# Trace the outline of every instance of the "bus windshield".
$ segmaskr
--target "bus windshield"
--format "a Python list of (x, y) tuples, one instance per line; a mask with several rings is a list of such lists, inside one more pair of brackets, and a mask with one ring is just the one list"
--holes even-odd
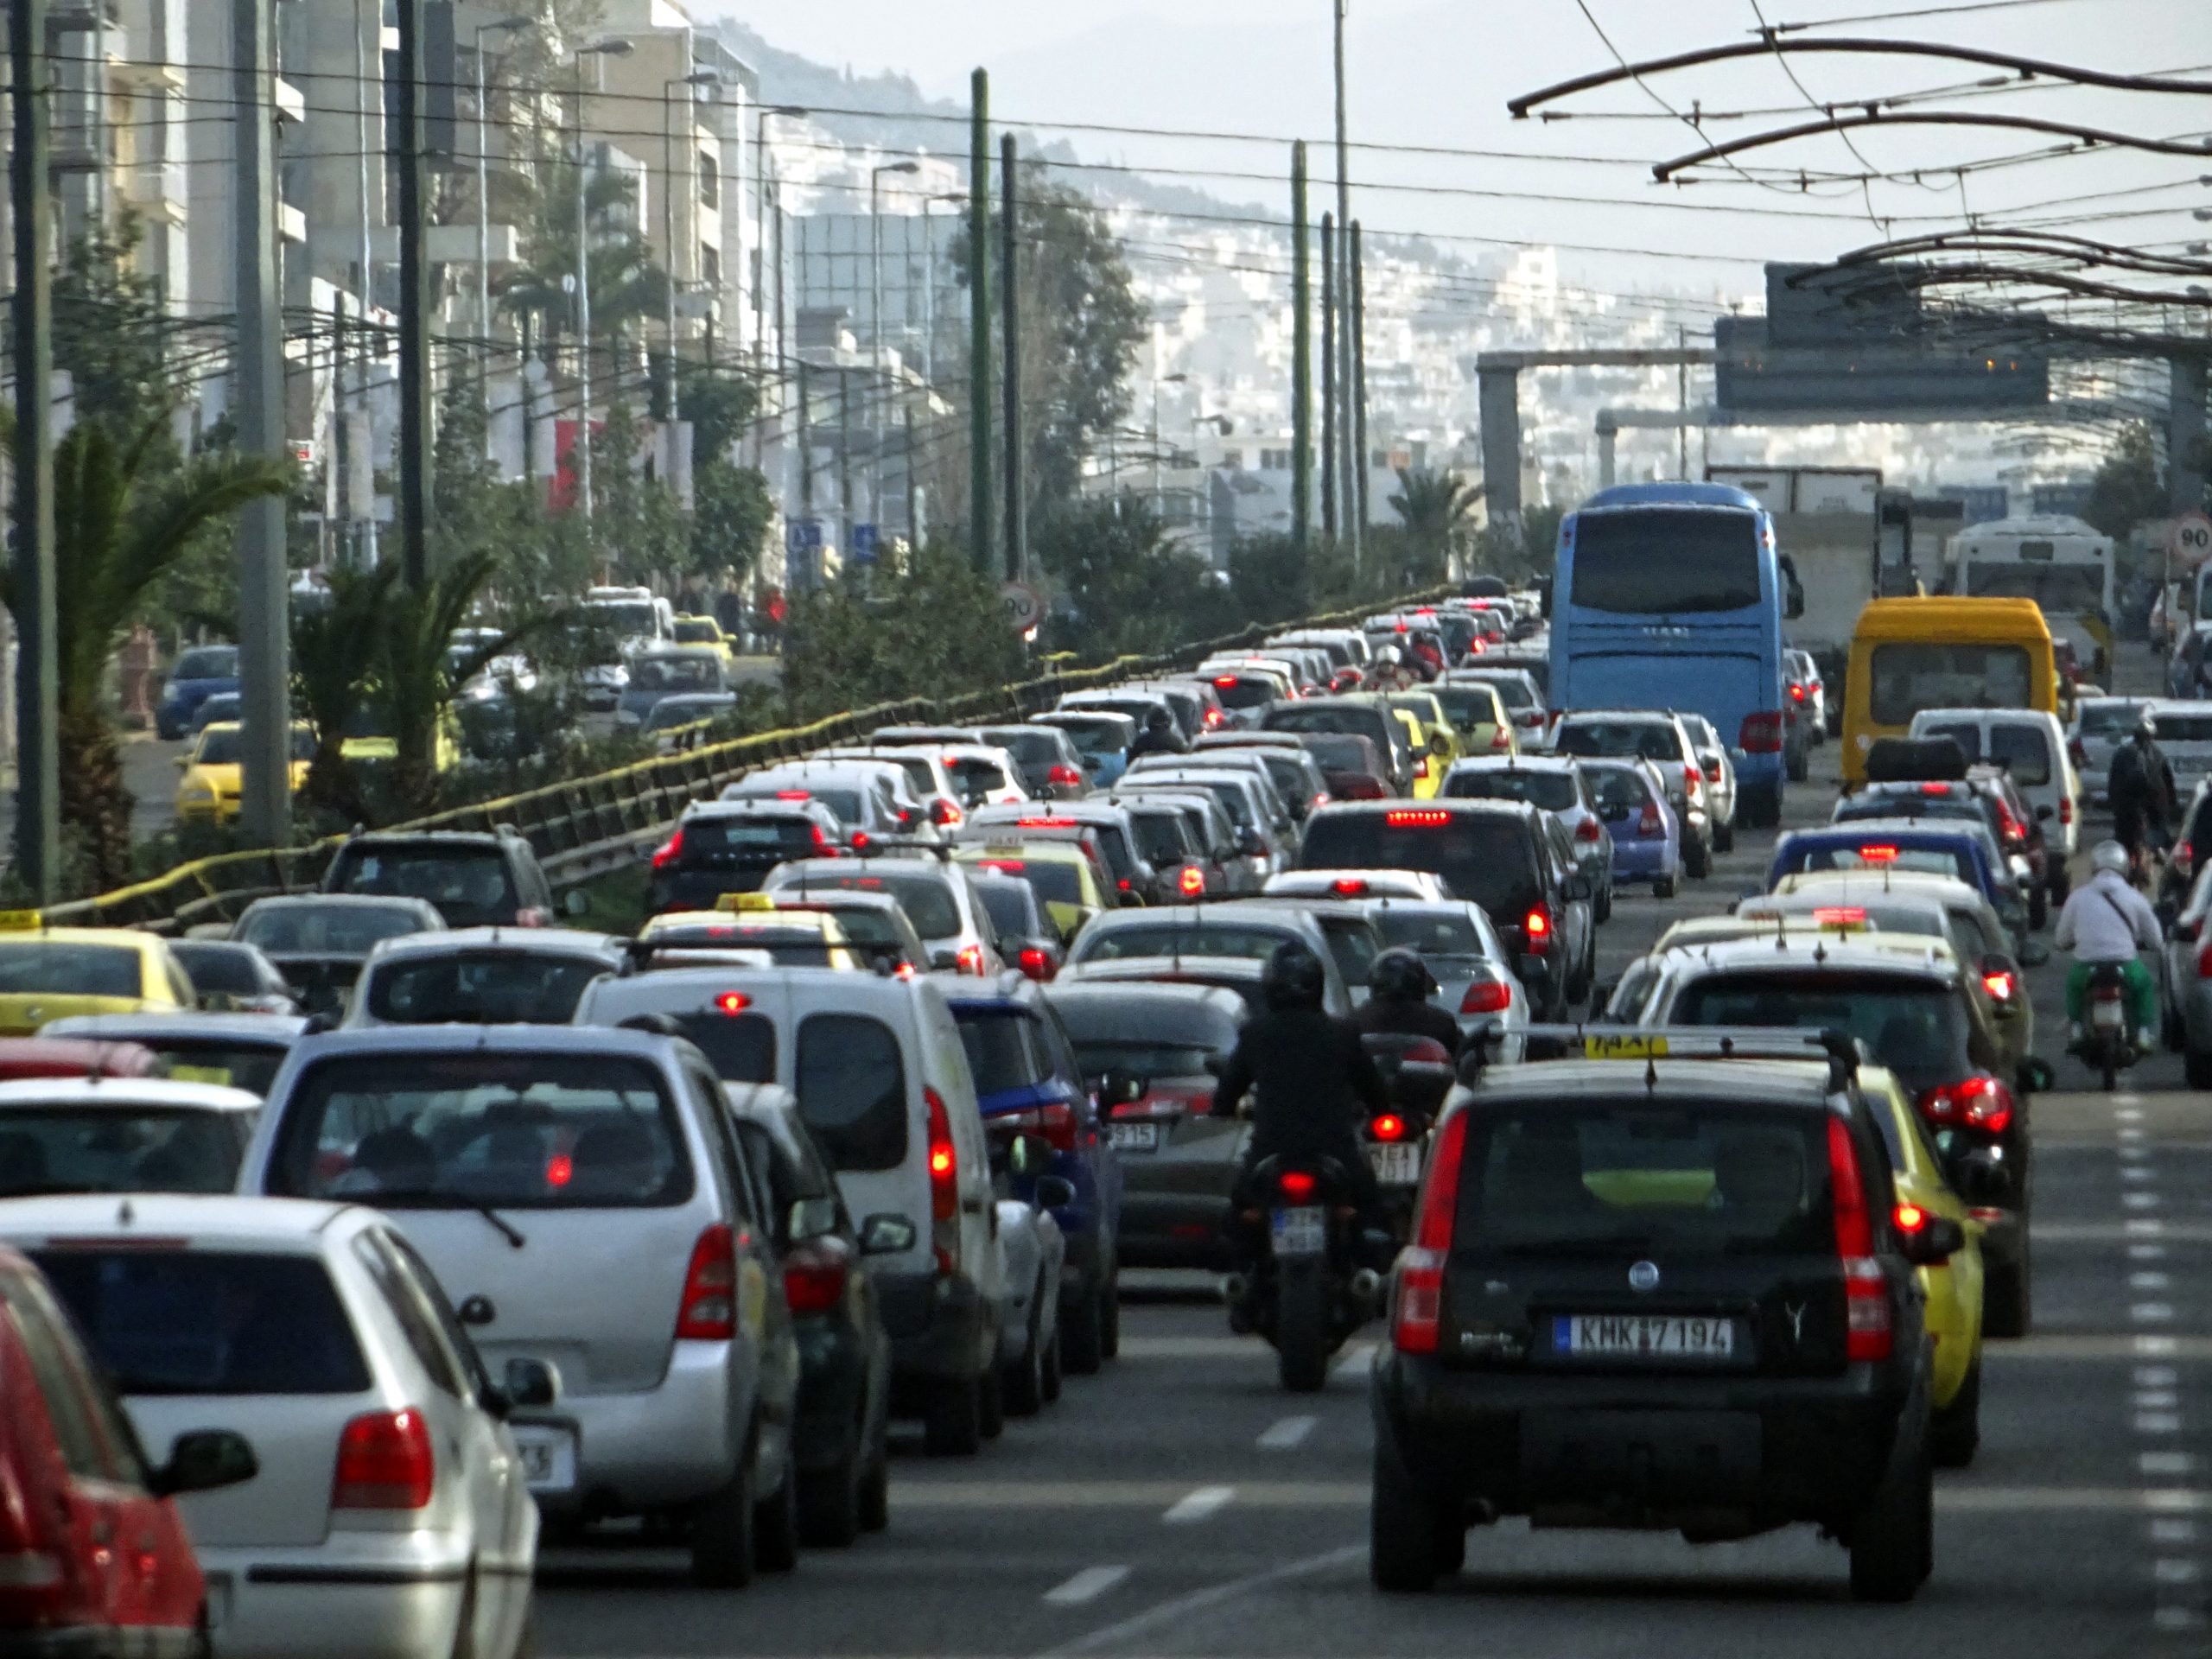
[(1572, 555), (1572, 606), (1623, 615), (1732, 612), (1748, 609), (1760, 603), (1761, 588), (1756, 520), (1745, 512), (1669, 507), (1644, 511), (1599, 511), (1578, 514)]
[(1966, 569), (1966, 594), (1971, 597), (2027, 598), (2035, 601), (2048, 616), (2089, 613), (2104, 608), (2105, 569), (2101, 564), (1973, 562)]

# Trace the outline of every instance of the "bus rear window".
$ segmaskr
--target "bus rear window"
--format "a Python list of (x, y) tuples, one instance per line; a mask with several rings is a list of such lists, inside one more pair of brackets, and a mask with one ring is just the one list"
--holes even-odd
[(1967, 565), (1965, 593), (1973, 597), (2025, 598), (2034, 600), (2048, 616), (2092, 613), (2104, 608), (2104, 572), (2101, 565), (1974, 562)]
[(1869, 714), (1877, 725), (1906, 726), (1918, 709), (1937, 708), (2028, 708), (2032, 682), (2028, 651), (2022, 645), (1898, 641), (1876, 646), (1872, 654)]
[(1669, 507), (1646, 511), (1600, 511), (1577, 515), (1573, 550), (1571, 604), (1580, 608), (1624, 614), (1719, 613), (1748, 609), (1760, 603), (1761, 589), (1756, 520), (1741, 511), (1699, 511)]

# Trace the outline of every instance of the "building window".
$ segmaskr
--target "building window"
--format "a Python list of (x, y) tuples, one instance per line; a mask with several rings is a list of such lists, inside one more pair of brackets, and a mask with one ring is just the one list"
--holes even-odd
[(698, 172), (701, 205), (706, 209), (719, 210), (719, 171), (717, 163), (711, 155), (702, 151), (698, 159)]
[(700, 251), (700, 270), (702, 283), (711, 289), (719, 288), (721, 278), (720, 251), (710, 245), (702, 244)]

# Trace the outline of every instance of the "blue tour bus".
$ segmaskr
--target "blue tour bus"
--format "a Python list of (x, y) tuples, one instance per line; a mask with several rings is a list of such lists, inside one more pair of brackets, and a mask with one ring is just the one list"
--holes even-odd
[(1600, 490), (1563, 519), (1559, 537), (1552, 607), (1549, 703), (1554, 709), (1653, 708), (1702, 715), (1732, 746), (1738, 781), (1738, 822), (1769, 828), (1779, 823), (1784, 784), (1783, 620), (1791, 588), (1777, 555), (1771, 518), (1756, 498), (1731, 486), (1663, 482)]

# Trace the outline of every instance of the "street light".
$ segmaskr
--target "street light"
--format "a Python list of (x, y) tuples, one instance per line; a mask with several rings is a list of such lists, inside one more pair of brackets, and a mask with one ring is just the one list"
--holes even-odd
[(581, 410), (575, 448), (578, 459), (576, 474), (583, 517), (588, 523), (594, 515), (591, 419), (592, 402), (588, 218), (582, 60), (586, 57), (627, 56), (634, 48), (628, 39), (609, 38), (579, 47), (575, 58), (575, 88), (577, 124), (577, 277)]
[(869, 195), (871, 257), (872, 443), (870, 459), (870, 511), (880, 537), (883, 516), (880, 510), (882, 478), (881, 460), (884, 434), (882, 414), (888, 394), (883, 346), (885, 326), (881, 279), (881, 253), (880, 181), (886, 174), (914, 175), (920, 171), (918, 163), (910, 160), (875, 166), (871, 169)]
[(1186, 385), (1189, 378), (1185, 373), (1177, 372), (1164, 376), (1154, 375), (1152, 391), (1152, 418), (1149, 435), (1151, 450), (1153, 504), (1155, 518), (1164, 518), (1164, 490), (1160, 448), (1160, 388), (1162, 384)]
[(664, 173), (663, 198), (664, 238), (667, 264), (665, 289), (665, 344), (667, 354), (666, 412), (671, 435), (679, 415), (677, 365), (677, 258), (675, 200), (677, 175), (673, 150), (673, 116), (676, 100), (670, 95), (676, 87), (698, 88), (721, 85), (721, 73), (710, 67), (664, 81)]
[[(764, 105), (758, 111), (756, 124), (755, 165), (756, 181), (756, 217), (755, 266), (753, 298), (756, 368), (766, 363), (766, 336), (763, 310), (763, 297), (766, 284), (766, 263), (768, 245), (766, 219), (768, 152), (766, 139), (766, 123), (772, 117), (804, 119), (812, 113), (806, 107), (793, 105)], [(779, 328), (783, 325), (779, 315)]]
[(477, 226), (479, 326), (483, 334), (485, 372), (480, 379), (480, 394), (487, 423), (491, 413), (489, 377), (492, 327), (489, 295), (488, 118), (486, 35), (494, 33), (509, 33), (534, 26), (534, 18), (518, 14), (474, 27), (477, 106)]

